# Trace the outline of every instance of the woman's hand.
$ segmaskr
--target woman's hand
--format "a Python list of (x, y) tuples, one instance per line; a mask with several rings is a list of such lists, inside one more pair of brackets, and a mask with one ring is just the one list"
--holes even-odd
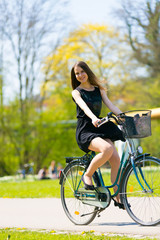
[(92, 124), (96, 127), (98, 127), (98, 122), (101, 120), (97, 118), (93, 118), (92, 120)]

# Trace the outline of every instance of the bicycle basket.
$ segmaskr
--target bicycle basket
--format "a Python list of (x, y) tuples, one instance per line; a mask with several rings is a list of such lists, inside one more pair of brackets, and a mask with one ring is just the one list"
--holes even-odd
[(121, 123), (122, 127), (122, 130), (126, 138), (144, 138), (150, 136), (151, 136), (151, 111), (149, 110), (140, 110), (136, 111), (131, 111), (122, 113), (119, 119)]

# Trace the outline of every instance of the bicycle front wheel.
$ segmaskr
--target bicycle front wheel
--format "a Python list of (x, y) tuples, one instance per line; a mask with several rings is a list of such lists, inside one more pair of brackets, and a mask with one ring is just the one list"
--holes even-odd
[(123, 202), (128, 213), (133, 220), (142, 225), (149, 226), (157, 225), (160, 221), (160, 160), (156, 158), (152, 157), (147, 157), (143, 156), (142, 158), (137, 160), (135, 164), (138, 177), (142, 185), (142, 186), (138, 183), (137, 179), (134, 173), (133, 167), (131, 165), (127, 170), (124, 179), (122, 187), (122, 196)]
[(80, 165), (79, 161), (74, 161), (67, 166), (63, 173), (63, 178), (61, 184), (61, 197), (62, 205), (67, 216), (74, 224), (79, 225), (86, 225), (93, 221), (96, 216), (97, 212), (96, 211), (98, 208), (94, 206), (86, 205), (88, 204), (83, 204), (82, 201), (75, 197), (75, 192), (77, 188), (84, 188), (84, 184), (80, 181), (82, 176), (85, 169), (85, 165)]

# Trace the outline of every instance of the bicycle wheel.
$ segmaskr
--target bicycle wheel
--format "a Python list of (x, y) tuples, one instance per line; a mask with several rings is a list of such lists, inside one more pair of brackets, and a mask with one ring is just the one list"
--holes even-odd
[(125, 174), (123, 183), (122, 188), (122, 196), (123, 202), (128, 213), (133, 220), (142, 225), (149, 226), (157, 225), (160, 221), (160, 160), (156, 158), (152, 157), (143, 157), (137, 160), (135, 164), (138, 176), (140, 181), (143, 186), (144, 191), (138, 182), (136, 177), (132, 165), (128, 168)]
[[(69, 164), (66, 168), (63, 173), (63, 177), (61, 185), (61, 199), (64, 210), (67, 216), (74, 224), (79, 225), (86, 225), (93, 221), (96, 216), (97, 211), (96, 213), (95, 211), (99, 208), (85, 204), (83, 204), (79, 199), (75, 197), (75, 191), (77, 188), (83, 173), (85, 169), (85, 165), (80, 165), (79, 161), (73, 161), (75, 162)], [(84, 186), (83, 182), (81, 182), (80, 186), (78, 187), (83, 188)]]

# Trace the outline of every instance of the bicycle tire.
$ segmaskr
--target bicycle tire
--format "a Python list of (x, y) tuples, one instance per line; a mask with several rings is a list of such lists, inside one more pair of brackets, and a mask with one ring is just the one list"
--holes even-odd
[[(160, 223), (160, 176), (159, 178), (160, 170), (160, 160), (156, 158), (147, 156), (147, 157), (143, 156), (134, 163), (137, 171), (137, 174), (144, 188), (144, 191), (138, 182), (134, 173), (132, 165), (127, 168), (123, 179), (121, 197), (122, 197), (125, 208), (132, 219), (141, 225), (146, 226), (152, 226), (156, 225)], [(142, 174), (139, 172), (142, 171), (145, 180), (143, 180)]]
[[(86, 225), (92, 222), (96, 216), (98, 207), (92, 206), (85, 204), (82, 203), (81, 200), (77, 199), (74, 195), (75, 190), (80, 181), (81, 178), (86, 166), (82, 164), (77, 160), (78, 161), (74, 161), (69, 164), (68, 164), (63, 173), (63, 177), (61, 183), (61, 200), (63, 208), (67, 216), (74, 224), (79, 225)], [(84, 187), (84, 185), (82, 181), (80, 187)], [(82, 216), (84, 213), (85, 215), (86, 216)]]

